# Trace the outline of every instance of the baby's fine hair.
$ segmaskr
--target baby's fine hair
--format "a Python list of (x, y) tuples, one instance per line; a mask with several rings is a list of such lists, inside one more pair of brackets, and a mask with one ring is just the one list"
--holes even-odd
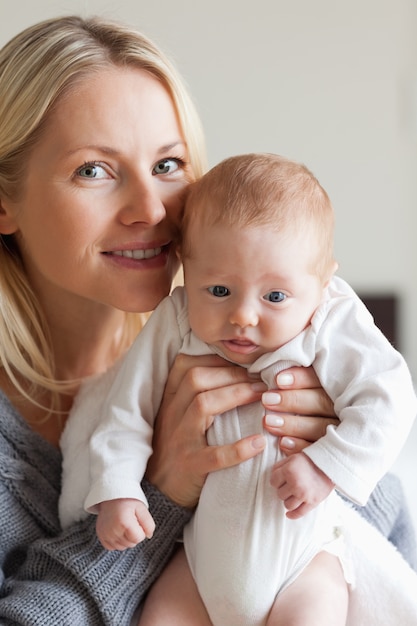
[(318, 255), (315, 261), (315, 271), (325, 274), (334, 265), (333, 250), (334, 228), (334, 211), (328, 195), (311, 171), (304, 165), (276, 154), (266, 153), (251, 153), (227, 158), (215, 166), (200, 179), (188, 187), (183, 217), (181, 253), (183, 257), (189, 255), (192, 243), (192, 236), (188, 237), (195, 222), (204, 227), (220, 224), (228, 227), (245, 228), (250, 227), (265, 226), (289, 236), (300, 234), (306, 235), (308, 244), (312, 245), (316, 242)]

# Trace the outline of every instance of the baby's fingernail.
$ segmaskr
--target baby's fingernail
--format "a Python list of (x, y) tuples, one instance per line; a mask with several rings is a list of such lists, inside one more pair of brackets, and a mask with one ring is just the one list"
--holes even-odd
[(277, 377), (277, 384), (281, 386), (288, 386), (293, 384), (294, 382), (294, 377), (292, 374), (286, 373), (279, 373)]
[(280, 416), (268, 414), (265, 417), (265, 423), (270, 426), (273, 427), (280, 427), (284, 425), (284, 419)]
[(280, 447), (289, 449), (293, 449), (295, 446), (295, 441), (287, 437), (282, 437), (280, 443)]
[(273, 392), (267, 392), (262, 395), (262, 403), (265, 405), (272, 405), (279, 404), (281, 401), (281, 396), (279, 393)]

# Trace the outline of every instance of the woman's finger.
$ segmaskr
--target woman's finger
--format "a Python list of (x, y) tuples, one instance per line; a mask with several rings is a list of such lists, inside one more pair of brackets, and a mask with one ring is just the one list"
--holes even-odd
[(335, 415), (333, 403), (322, 387), (313, 368), (295, 367), (279, 373), (276, 378), (277, 390), (268, 393), (264, 402), (265, 407), (269, 410), (304, 415), (312, 415), (330, 417), (335, 417)]
[(279, 373), (276, 378), (277, 388), (282, 389), (286, 389), (290, 388), (297, 389), (307, 389), (320, 388), (321, 385), (313, 367), (293, 367)]
[[(251, 390), (266, 390), (266, 385), (250, 382), (246, 370), (227, 362), (215, 355), (208, 355), (201, 357), (192, 357), (180, 354), (175, 361), (168, 378), (164, 395), (164, 403), (173, 403), (173, 411), (177, 420), (181, 420), (190, 405), (199, 395), (204, 394), (197, 400), (202, 406), (207, 405), (208, 409), (218, 413), (238, 405), (240, 393), (244, 396)], [(217, 405), (220, 410), (210, 406), (216, 394), (206, 394), (206, 392), (217, 390), (219, 393)], [(230, 403), (223, 409), (224, 398), (226, 398), (225, 389), (229, 390), (232, 395)], [(248, 399), (246, 403), (261, 398), (258, 392), (253, 400)], [(245, 383), (245, 387), (241, 389), (237, 386), (241, 383)]]
[(259, 383), (239, 382), (241, 383), (228, 384), (227, 386), (200, 392), (195, 396), (190, 405), (189, 409), (184, 416), (185, 420), (189, 419), (196, 427), (198, 423), (200, 428), (205, 432), (212, 424), (215, 416), (240, 406), (246, 405), (260, 400), (265, 387), (264, 383)]
[(211, 389), (223, 385), (225, 372), (228, 373), (231, 382), (237, 382), (248, 379), (246, 370), (226, 361), (219, 356), (213, 354), (209, 355), (193, 356), (179, 354), (176, 358), (169, 374), (166, 386), (166, 392), (175, 394), (186, 376), (195, 376), (196, 382), (202, 382), (204, 379), (202, 373), (209, 375), (207, 383)]
[[(313, 417), (300, 415), (284, 414), (272, 414), (266, 413), (264, 420), (264, 426), (272, 435), (283, 437), (290, 439), (298, 438), (309, 442), (313, 442), (325, 435), (328, 426), (332, 424), (337, 425), (339, 421), (337, 418), (319, 417)], [(291, 442), (285, 442), (284, 447), (291, 448)]]
[(300, 452), (313, 442), (306, 440), (293, 437), (283, 437), (279, 439), (279, 446), (281, 450), (285, 455), (289, 456), (296, 453)]
[(211, 472), (229, 468), (239, 464), (256, 456), (265, 448), (266, 440), (263, 435), (256, 435), (244, 438), (233, 443), (220, 446), (211, 446), (207, 447), (201, 459), (202, 467), (205, 475)]
[(333, 402), (322, 388), (314, 388), (312, 389), (280, 389), (266, 392), (262, 397), (262, 401), (267, 411), (271, 411), (309, 416), (335, 417)]

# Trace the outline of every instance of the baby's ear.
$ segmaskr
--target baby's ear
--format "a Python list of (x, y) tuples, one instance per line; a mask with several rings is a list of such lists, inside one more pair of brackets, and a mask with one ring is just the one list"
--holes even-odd
[(14, 217), (15, 213), (11, 208), (12, 202), (8, 198), (4, 197), (0, 197), (0, 234), (7, 235), (13, 234), (18, 230), (18, 226)]
[(323, 288), (327, 288), (331, 279), (334, 275), (338, 269), (339, 265), (336, 261), (334, 261), (331, 268), (330, 268), (327, 279), (324, 283)]

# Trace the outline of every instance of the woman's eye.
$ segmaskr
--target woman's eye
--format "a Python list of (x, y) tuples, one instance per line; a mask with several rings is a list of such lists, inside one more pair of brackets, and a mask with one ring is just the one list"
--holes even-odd
[(224, 297), (230, 295), (230, 291), (227, 287), (219, 285), (214, 285), (216, 286), (209, 287), (208, 290), (210, 293), (216, 297)]
[(77, 170), (77, 175), (83, 178), (92, 179), (99, 179), (108, 177), (107, 173), (103, 166), (97, 163), (86, 163)]
[(268, 293), (263, 297), (263, 298), (268, 301), (275, 303), (279, 303), (284, 301), (285, 300), (287, 296), (282, 292), (278, 291), (272, 291)]
[(181, 165), (181, 161), (178, 159), (171, 158), (167, 159), (160, 160), (154, 167), (152, 172), (156, 175), (165, 174), (170, 174), (178, 170)]

